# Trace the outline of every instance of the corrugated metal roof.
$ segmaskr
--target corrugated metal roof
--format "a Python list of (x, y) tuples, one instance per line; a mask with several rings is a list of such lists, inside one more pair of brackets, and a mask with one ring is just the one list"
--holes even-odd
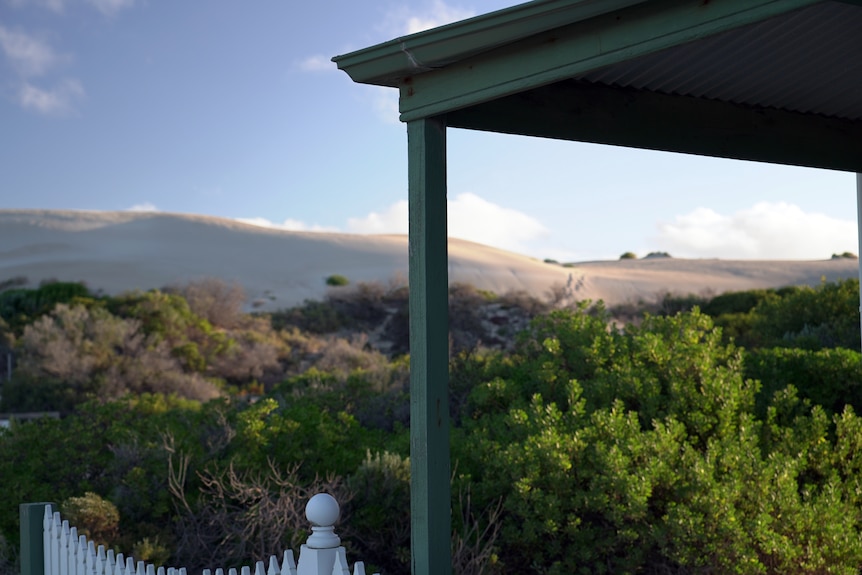
[(841, 2), (829, 1), (707, 38), (587, 73), (579, 78), (595, 83), (731, 102), (742, 105), (772, 108), (853, 120), (862, 120), (862, 8)]

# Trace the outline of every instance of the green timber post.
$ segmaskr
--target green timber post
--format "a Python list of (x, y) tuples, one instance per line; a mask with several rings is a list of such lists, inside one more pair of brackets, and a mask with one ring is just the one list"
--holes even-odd
[(410, 426), (411, 446), (411, 542), (413, 575), (449, 575), (451, 571), (451, 523), (448, 370), (448, 264), (447, 241), (446, 123), (443, 118), (421, 118), (408, 123), (409, 235), (410, 398), (411, 412)]
[(43, 536), (45, 507), (49, 505), (54, 507), (52, 503), (39, 503), (19, 504), (20, 530), (20, 559), (21, 575), (45, 575), (44, 547)]
[(862, 173), (856, 173), (857, 203), (857, 225), (858, 253), (859, 257), (858, 261), (858, 265), (860, 300), (860, 334), (862, 334)]

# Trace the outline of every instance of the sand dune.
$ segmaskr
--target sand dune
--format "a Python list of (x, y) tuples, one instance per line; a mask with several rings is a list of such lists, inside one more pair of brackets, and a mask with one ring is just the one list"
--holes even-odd
[[(22, 210), (0, 210), (0, 280), (25, 275), (33, 286), (42, 280), (85, 281), (91, 288), (114, 294), (129, 290), (158, 288), (205, 277), (216, 277), (239, 283), (260, 309), (276, 309), (323, 297), (326, 292), (325, 278), (333, 274), (343, 274), (353, 282), (402, 280), (407, 277), (407, 236), (296, 232), (268, 229), (216, 217), (157, 213)], [(817, 283), (858, 276), (856, 260), (769, 261), (690, 260), (670, 258), (579, 263), (567, 268), (467, 241), (452, 239), (449, 243), (449, 282), (464, 282), (499, 293), (521, 289), (543, 297), (553, 285), (569, 284), (579, 299), (603, 300), (610, 305), (654, 298), (660, 293), (720, 293), (731, 290)]]

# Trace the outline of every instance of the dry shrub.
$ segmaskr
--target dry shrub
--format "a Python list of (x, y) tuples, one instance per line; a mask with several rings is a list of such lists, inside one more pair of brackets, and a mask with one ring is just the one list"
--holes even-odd
[(217, 278), (204, 278), (189, 283), (183, 286), (171, 286), (163, 290), (168, 293), (175, 293), (183, 296), (188, 303), (190, 309), (197, 315), (205, 319), (214, 326), (228, 329), (241, 326), (246, 316), (242, 310), (246, 300), (245, 290), (237, 283), (229, 283)]
[(187, 494), (189, 458), (181, 454), (170, 454), (168, 476), (169, 490), (174, 499), (178, 516), (176, 527), (176, 560), (191, 571), (220, 566), (230, 567), (253, 561), (266, 561), (270, 555), (281, 556), (286, 549), (297, 551), (308, 535), (309, 524), (305, 517), (305, 504), (315, 493), (325, 492), (335, 497), (343, 507), (351, 499), (351, 495), (341, 479), (332, 476), (303, 483), (297, 473), (297, 467), (281, 471), (271, 462), (268, 470), (262, 473), (237, 471), (232, 465), (222, 471), (205, 471), (197, 473), (200, 486), (196, 495)]
[(52, 313), (42, 317), (26, 328), (20, 340), (18, 364), (20, 375), (34, 385), (59, 381), (78, 402), (91, 393), (104, 400), (118, 398), (128, 393), (175, 393), (184, 398), (200, 400), (209, 400), (219, 395), (218, 389), (199, 375), (185, 373), (178, 359), (172, 356), (167, 343), (145, 335), (138, 320), (119, 318), (102, 309), (58, 304)]
[(213, 375), (223, 378), (231, 382), (247, 382), (253, 380), (277, 381), (281, 375), (280, 371), (279, 352), (276, 345), (259, 337), (253, 332), (232, 333), (235, 344), (224, 355), (217, 356), (210, 362)]
[(321, 371), (333, 373), (343, 377), (356, 370), (377, 371), (385, 369), (388, 365), (388, 360), (385, 355), (369, 347), (367, 334), (362, 333), (353, 335), (350, 339), (338, 338), (329, 339), (321, 350), (320, 356), (314, 366)]
[(460, 530), (452, 530), (452, 554), (453, 572), (457, 575), (490, 575), (502, 572), (502, 567), (498, 562), (495, 546), (502, 527), (502, 499), (478, 515), (473, 511), (471, 493), (469, 486), (464, 490), (459, 490), (458, 501), (459, 520), (461, 525)]

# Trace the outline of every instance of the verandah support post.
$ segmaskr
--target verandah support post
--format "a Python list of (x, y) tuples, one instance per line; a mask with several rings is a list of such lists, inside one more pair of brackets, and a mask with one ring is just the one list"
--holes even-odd
[(425, 118), (408, 122), (409, 236), (410, 343), (411, 463), (412, 575), (449, 575), (451, 571), (450, 533), (451, 529), (448, 372), (448, 277), (446, 179), (446, 126), (443, 118)]
[(21, 575), (45, 575), (44, 546), (43, 531), (46, 506), (54, 504), (48, 503), (19, 504), (20, 534), (20, 563)]
[(860, 334), (862, 334), (862, 173), (856, 173), (857, 191), (857, 224), (858, 228), (857, 232), (858, 240), (858, 254), (860, 259), (858, 261), (860, 284)]

